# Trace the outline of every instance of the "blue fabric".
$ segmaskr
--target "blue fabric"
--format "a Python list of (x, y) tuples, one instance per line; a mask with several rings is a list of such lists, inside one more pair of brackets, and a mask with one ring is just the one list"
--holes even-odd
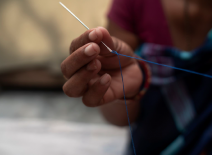
[[(156, 66), (150, 65), (153, 75), (153, 79), (149, 89), (141, 101), (141, 108), (139, 117), (133, 126), (133, 134), (137, 155), (158, 155), (172, 145), (169, 144), (174, 144), (173, 152), (169, 149), (170, 152), (177, 155), (198, 155), (205, 150), (208, 154), (212, 154), (212, 103), (212, 79), (184, 72)], [(177, 67), (191, 70), (206, 74), (212, 75), (212, 31), (210, 31), (207, 38), (202, 46), (191, 52), (181, 51), (175, 48), (151, 44), (143, 44), (137, 49), (136, 54), (148, 60)], [(181, 131), (177, 128), (176, 122), (173, 114), (169, 106), (173, 102), (167, 103), (166, 97), (163, 92), (163, 88), (176, 82), (183, 81), (183, 93), (186, 92), (180, 99), (174, 90), (170, 89), (171, 99), (180, 103), (189, 98), (192, 102), (188, 102), (193, 107), (195, 114), (193, 118), (185, 124), (185, 130)], [(176, 117), (178, 116), (182, 119), (181, 115), (183, 108), (179, 106), (177, 109)], [(131, 146), (130, 145), (127, 155), (133, 155)], [(181, 136), (182, 143), (173, 143)]]

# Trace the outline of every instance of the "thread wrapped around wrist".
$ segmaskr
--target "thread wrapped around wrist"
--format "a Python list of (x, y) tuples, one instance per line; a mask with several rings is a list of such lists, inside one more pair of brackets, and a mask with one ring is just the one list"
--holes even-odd
[[(151, 82), (151, 71), (149, 65), (145, 62), (141, 60), (137, 60), (142, 72), (143, 76), (143, 81), (141, 86), (140, 89), (139, 93), (132, 99), (137, 100), (139, 100), (139, 102), (144, 95), (148, 89)], [(135, 57), (140, 58), (140, 57), (136, 55)]]

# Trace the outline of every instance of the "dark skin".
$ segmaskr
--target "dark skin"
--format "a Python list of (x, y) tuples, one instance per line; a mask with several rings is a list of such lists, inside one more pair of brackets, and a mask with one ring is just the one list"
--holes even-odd
[[(120, 75), (120, 71), (118, 62), (117, 55), (109, 52), (104, 46), (101, 42), (102, 41), (112, 49), (118, 52), (126, 55), (133, 56), (133, 51), (130, 46), (125, 43), (117, 38), (111, 37), (107, 30), (100, 27), (98, 28), (87, 31), (79, 37), (74, 40), (71, 45), (70, 52), (70, 56), (63, 62), (61, 66), (63, 74), (69, 80), (64, 84), (63, 89), (66, 94), (71, 97), (78, 97), (83, 96), (83, 103), (88, 106), (92, 107), (104, 105), (118, 100), (123, 98), (123, 94), (122, 83)], [(120, 57), (121, 62), (122, 66), (122, 70), (125, 80), (125, 89), (126, 97), (130, 99), (135, 96), (138, 92), (142, 81), (142, 74), (137, 62), (133, 59), (131, 59), (124, 57)]]
[[(187, 22), (185, 19), (185, 14), (184, 10), (185, 4), (185, 0), (178, 0), (180, 1), (172, 0), (161, 0), (164, 13), (166, 17), (169, 28), (169, 29), (173, 44), (173, 46), (179, 48), (179, 49), (189, 51), (194, 49), (202, 45), (205, 40), (206, 36), (208, 32), (212, 27), (212, 1), (210, 0), (187, 0), (188, 2), (188, 10), (187, 8), (188, 16)], [(188, 42), (190, 42), (190, 47), (187, 46)], [(188, 24), (188, 29), (186, 28), (187, 26), (186, 24)]]
[[(120, 53), (133, 56), (133, 51), (140, 43), (138, 36), (121, 28), (112, 21), (108, 21), (108, 31), (103, 28), (98, 28), (87, 31), (72, 42), (70, 50), (70, 56), (62, 63), (61, 67), (64, 75), (68, 80), (64, 85), (63, 89), (66, 94), (71, 97), (83, 97), (83, 103), (90, 107), (100, 106), (101, 111), (106, 119), (113, 124), (121, 126), (128, 125), (123, 97), (122, 85), (118, 63), (117, 56), (109, 52), (101, 43), (101, 40), (112, 49)], [(182, 50), (186, 50), (188, 51), (196, 48), (201, 45), (204, 41), (208, 32), (212, 26), (212, 2), (209, 0), (189, 0), (188, 12), (190, 31), (187, 31), (185, 24), (184, 9), (185, 0), (176, 1), (178, 0), (161, 0), (164, 12), (169, 28), (170, 33), (174, 46)], [(139, 68), (138, 64), (135, 60), (122, 57), (120, 57), (122, 65), (125, 85), (125, 89), (129, 113), (131, 122), (135, 121), (139, 113), (139, 103), (131, 99), (138, 93), (142, 80), (142, 74)], [(86, 51), (95, 54), (91, 56), (85, 56), (85, 48), (92, 43), (92, 47)], [(189, 41), (191, 46), (186, 43)]]

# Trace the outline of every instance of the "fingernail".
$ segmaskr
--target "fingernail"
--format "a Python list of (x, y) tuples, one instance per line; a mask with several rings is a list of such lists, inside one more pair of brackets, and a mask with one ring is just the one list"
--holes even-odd
[(96, 62), (96, 60), (88, 64), (86, 68), (88, 71), (92, 71), (97, 69)]
[(96, 54), (96, 52), (92, 46), (92, 44), (90, 44), (90, 45), (86, 47), (84, 51), (85, 55), (90, 56), (92, 56)]
[(110, 80), (110, 76), (107, 74), (106, 74), (101, 78), (100, 83), (103, 85), (107, 84)]
[(93, 31), (89, 33), (89, 39), (92, 41), (96, 40), (97, 38), (96, 30), (93, 30)]

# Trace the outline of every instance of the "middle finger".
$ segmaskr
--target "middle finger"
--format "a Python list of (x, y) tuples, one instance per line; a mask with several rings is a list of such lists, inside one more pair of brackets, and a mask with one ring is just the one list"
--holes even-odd
[(88, 63), (96, 58), (100, 52), (100, 50), (99, 46), (95, 43), (91, 43), (91, 44), (84, 45), (84, 46), (78, 49), (74, 52), (62, 62), (61, 67), (62, 72), (67, 79), (69, 79), (75, 72)]

